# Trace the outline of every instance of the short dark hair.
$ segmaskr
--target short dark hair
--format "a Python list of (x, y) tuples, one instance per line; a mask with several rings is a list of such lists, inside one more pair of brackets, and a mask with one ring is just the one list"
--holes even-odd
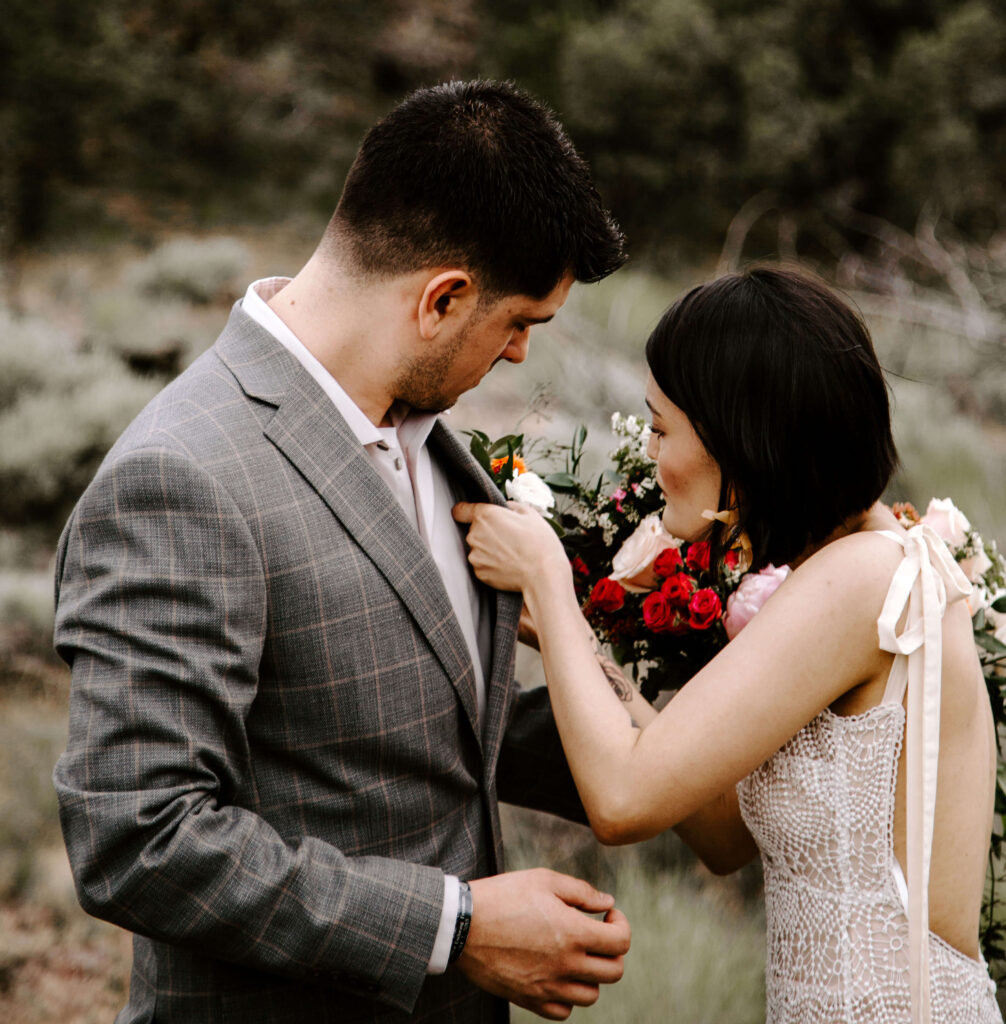
[(626, 259), (623, 234), (602, 204), (587, 167), (552, 112), (510, 83), (454, 81), (413, 92), (368, 132), (349, 171), (339, 203), (322, 245), (335, 246), (348, 239), (355, 268), (366, 274), (391, 276), (427, 267), (455, 264), (469, 270), (481, 291), (497, 296), (519, 294), (543, 299), (571, 270), (576, 281), (595, 282), (615, 271)]
[[(791, 562), (812, 543), (822, 541), (847, 518), (868, 508), (881, 496), (899, 462), (891, 431), (888, 389), (868, 331), (861, 318), (820, 281), (791, 269), (760, 266), (694, 288), (671, 306), (647, 341), (646, 358), (656, 384), (686, 415), (722, 473), (721, 509), (733, 497), (739, 512), (738, 528), (746, 531), (753, 545), (754, 568)], [(728, 541), (720, 528), (713, 535), (719, 546)]]

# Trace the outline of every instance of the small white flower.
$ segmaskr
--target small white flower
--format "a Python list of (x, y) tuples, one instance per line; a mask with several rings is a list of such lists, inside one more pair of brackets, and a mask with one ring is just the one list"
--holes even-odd
[(552, 518), (551, 510), (555, 504), (555, 499), (550, 489), (543, 479), (534, 472), (528, 471), (516, 474), (511, 480), (506, 481), (505, 488), (507, 497), (511, 500), (528, 505), (534, 508), (546, 518)]
[(973, 584), (981, 583), (985, 574), (994, 565), (988, 557), (979, 537), (977, 543), (972, 546), (973, 550), (959, 562), (961, 569)]

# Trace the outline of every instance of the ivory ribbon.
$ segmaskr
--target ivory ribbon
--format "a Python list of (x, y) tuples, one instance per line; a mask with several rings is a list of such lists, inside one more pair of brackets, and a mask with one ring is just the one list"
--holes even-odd
[[(907, 880), (909, 895), (909, 973), (913, 1024), (930, 1024), (929, 936), (928, 891), (935, 808), (939, 750), (942, 651), (942, 619), (947, 605), (969, 595), (972, 586), (940, 537), (929, 526), (920, 524), (908, 531), (907, 536), (880, 531), (903, 546), (906, 556), (894, 575), (878, 623), (879, 647), (896, 655), (883, 700), (901, 702), (908, 687), (905, 751), (907, 770)], [(902, 634), (897, 634), (898, 621), (907, 613)]]

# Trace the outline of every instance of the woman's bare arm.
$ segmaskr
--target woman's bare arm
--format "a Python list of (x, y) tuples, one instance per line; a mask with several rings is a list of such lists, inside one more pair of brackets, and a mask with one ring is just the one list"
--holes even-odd
[(883, 539), (866, 533), (833, 543), (802, 565), (736, 639), (694, 677), (642, 731), (615, 711), (620, 705), (586, 635), (564, 551), (549, 527), (532, 510), (460, 505), (458, 519), (473, 522), (469, 535), (470, 560), (482, 580), (504, 589), (522, 589), (538, 631), (552, 704), (569, 763), (595, 833), (605, 842), (622, 843), (643, 839), (685, 821), (728, 791), (841, 694), (885, 671), (886, 662), (876, 643), (876, 618), (901, 551)]

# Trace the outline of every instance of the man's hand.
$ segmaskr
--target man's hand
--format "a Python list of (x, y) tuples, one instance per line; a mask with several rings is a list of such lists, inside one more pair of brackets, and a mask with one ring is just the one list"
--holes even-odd
[[(599, 984), (618, 982), (624, 971), (623, 957), (630, 945), (630, 926), (623, 913), (615, 908), (613, 897), (599, 892), (585, 881), (542, 868), (472, 880), (473, 915), (468, 940), (456, 965), (478, 986), (551, 1020), (567, 1020), (574, 1006), (592, 1005), (599, 996)], [(604, 912), (603, 922), (588, 915)]]

